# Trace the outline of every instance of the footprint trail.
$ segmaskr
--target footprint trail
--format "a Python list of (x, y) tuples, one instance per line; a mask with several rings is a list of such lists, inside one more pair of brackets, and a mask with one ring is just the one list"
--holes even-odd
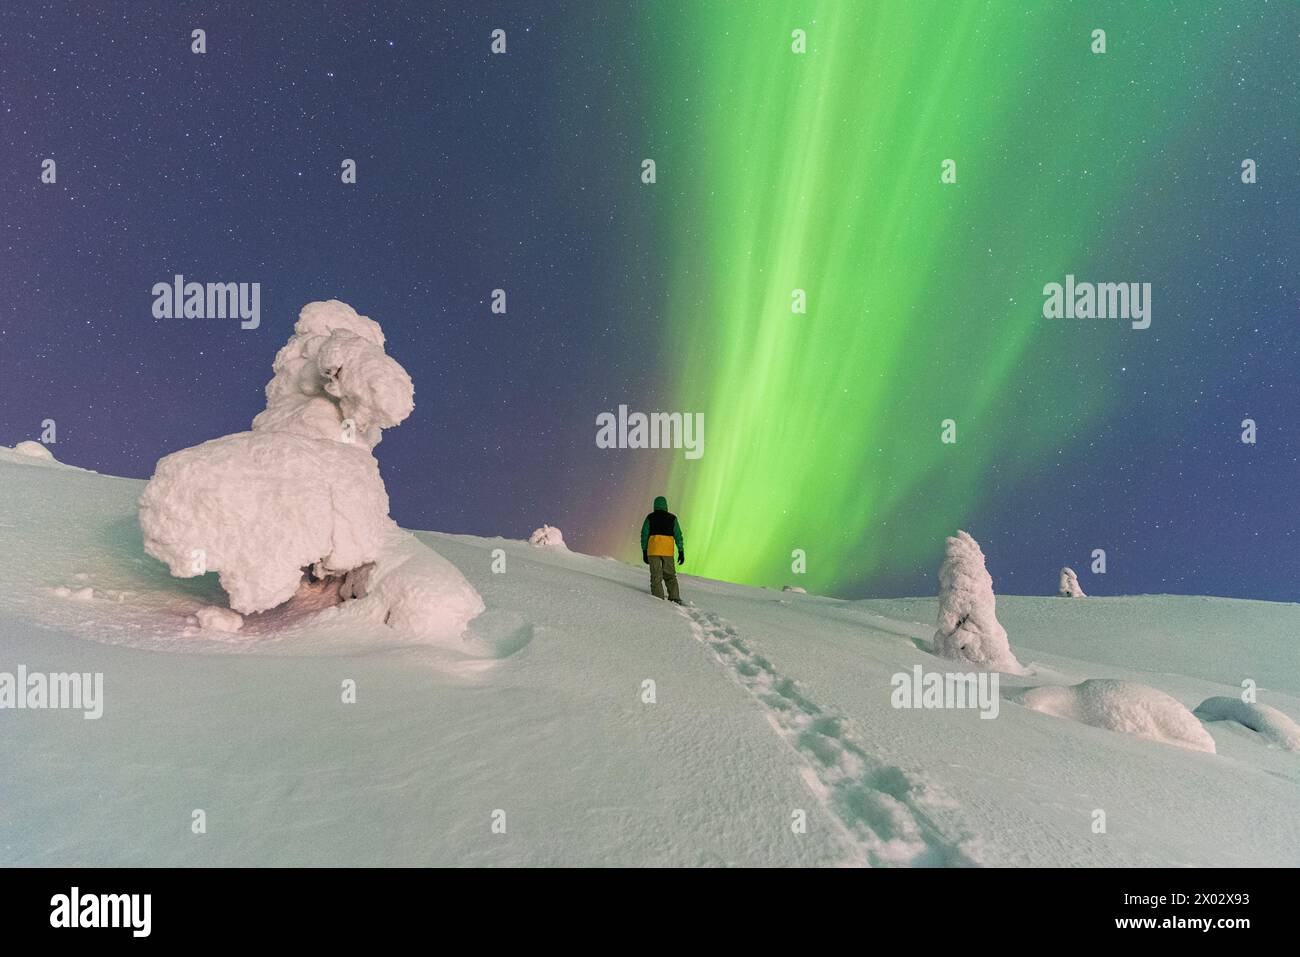
[(806, 765), (800, 772), (807, 787), (839, 823), (849, 854), (848, 864), (871, 866), (977, 866), (975, 843), (968, 834), (946, 834), (931, 818), (924, 807), (928, 790), (900, 769), (872, 757), (867, 746), (852, 733), (846, 718), (824, 711), (805, 696), (793, 680), (780, 674), (767, 659), (753, 651), (729, 622), (715, 614), (686, 605), (679, 609), (696, 637), (763, 708), (769, 723)]

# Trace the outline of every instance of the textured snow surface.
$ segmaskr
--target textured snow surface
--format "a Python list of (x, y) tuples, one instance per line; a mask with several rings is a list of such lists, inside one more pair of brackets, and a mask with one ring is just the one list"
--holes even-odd
[[(102, 672), (104, 716), (31, 710), (0, 712), (0, 865), (815, 865), (1300, 866), (1300, 757), (1234, 720), (1206, 720), (1217, 754), (1047, 716), (1017, 702), (1030, 689), (1110, 678), (1156, 688), (1185, 707), (1240, 693), (1244, 677), (1256, 682), (1261, 703), (1300, 716), (1299, 605), (1202, 597), (997, 597), (997, 613), (1015, 639), (1024, 674), (1001, 674), (1002, 707), (992, 721), (971, 710), (900, 710), (891, 704), (894, 674), (955, 668), (930, 650), (940, 605), (934, 597), (846, 602), (680, 576), (686, 610), (649, 597), (646, 568), (517, 541), (386, 530), (374, 566), (351, 577), (305, 581), (284, 605), (245, 617), (234, 634), (197, 627), (199, 610), (226, 604), (215, 574), (178, 579), (145, 554), (135, 508), (143, 483), (45, 463), (0, 448), (0, 671)], [(441, 570), (466, 581), (485, 607), (455, 639), (396, 629), (382, 619), (403, 616), (404, 573), (425, 587)], [(190, 834), (190, 810), (206, 809), (208, 834)], [(490, 833), (495, 809), (507, 813), (507, 835)], [(91, 592), (83, 601), (53, 595), (57, 587)], [(1107, 810), (1107, 833), (1093, 833), (1095, 810)], [(493, 573), (498, 548), (508, 554), (507, 573)], [(793, 812), (806, 815), (806, 833), (792, 832)]]
[(1091, 679), (1072, 686), (1043, 686), (1031, 689), (1021, 696), (1020, 703), (1033, 710), (1100, 728), (1202, 751), (1215, 752), (1214, 740), (1187, 707), (1162, 691), (1139, 683), (1110, 679)]
[(1010, 648), (1007, 633), (998, 620), (992, 580), (986, 568), (984, 555), (978, 544), (967, 532), (959, 530), (956, 535), (946, 539), (945, 555), (938, 574), (940, 583), (938, 628), (933, 637), (934, 652), (943, 657), (965, 661), (982, 668), (1018, 674), (1022, 667)]

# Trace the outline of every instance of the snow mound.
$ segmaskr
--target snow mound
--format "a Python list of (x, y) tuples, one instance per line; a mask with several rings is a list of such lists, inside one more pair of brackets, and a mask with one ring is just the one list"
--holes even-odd
[(1233, 721), (1260, 734), (1271, 742), (1286, 750), (1300, 751), (1300, 726), (1284, 712), (1270, 706), (1257, 703), (1247, 703), (1236, 697), (1216, 696), (1205, 700), (1193, 711), (1196, 716), (1207, 721)]
[(1070, 567), (1063, 567), (1060, 572), (1058, 591), (1058, 597), (1086, 597), (1079, 584), (1077, 575)]
[(52, 589), (52, 594), (57, 597), (69, 598), (74, 600), (87, 601), (93, 600), (94, 596), (94, 592), (93, 588), (88, 586), (77, 588), (73, 588), (65, 586), (60, 586)]
[[(403, 547), (393, 555), (395, 525), (388, 516), (389, 500), (372, 451), (384, 429), (400, 424), (413, 410), (413, 385), (407, 372), (384, 352), (384, 337), (378, 324), (337, 300), (310, 303), (302, 309), (292, 336), (273, 361), (274, 375), (266, 388), (267, 407), (254, 418), (251, 430), (218, 438), (161, 458), (138, 504), (145, 551), (166, 564), (174, 577), (192, 577), (216, 571), (235, 611), (248, 614), (269, 610), (293, 598), (308, 571), (312, 580), (343, 578), (339, 600), (365, 595), (367, 578), (382, 589), (372, 605), (386, 603), (381, 620), (416, 632), (425, 626), (442, 635), (448, 621), (463, 623), (483, 609), (480, 598), (455, 569), (437, 556), (415, 563)], [(362, 577), (358, 570), (373, 563), (376, 567)]]
[(243, 619), (241, 615), (228, 609), (215, 606), (205, 606), (195, 611), (194, 618), (200, 627), (207, 630), (229, 633), (238, 632), (243, 626)]
[(29, 440), (17, 443), (13, 448), (14, 452), (27, 457), (54, 461), (54, 456), (45, 444), (38, 442)]
[(956, 536), (947, 537), (945, 556), (939, 572), (940, 588), (937, 630), (933, 638), (933, 652), (942, 657), (964, 661), (983, 668), (1016, 674), (1023, 673), (1023, 668), (1011, 651), (1007, 635), (996, 616), (992, 580), (985, 566), (985, 557), (977, 542), (967, 532), (959, 530)]
[(539, 528), (533, 531), (529, 538), (529, 544), (538, 547), (550, 547), (567, 548), (560, 529), (545, 524)]
[(1196, 718), (1184, 705), (1160, 690), (1138, 683), (1114, 679), (1090, 679), (1074, 686), (1039, 686), (1020, 694), (1020, 703), (1033, 710), (1093, 726), (1194, 750), (1216, 753), (1214, 740)]
[(343, 606), (348, 613), (360, 615), (398, 630), (414, 633), (425, 639), (457, 644), (469, 622), (486, 609), (481, 597), (455, 566), (407, 532), (390, 522), (375, 565), (364, 576), (364, 581), (353, 583), (353, 589), (364, 592), (364, 596)]

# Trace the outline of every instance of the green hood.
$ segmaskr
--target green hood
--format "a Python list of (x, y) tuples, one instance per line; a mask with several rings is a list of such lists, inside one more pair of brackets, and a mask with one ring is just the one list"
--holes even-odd
[(654, 499), (653, 506), (654, 510), (659, 511), (667, 511), (668, 505), (666, 497), (662, 496), (659, 496)]

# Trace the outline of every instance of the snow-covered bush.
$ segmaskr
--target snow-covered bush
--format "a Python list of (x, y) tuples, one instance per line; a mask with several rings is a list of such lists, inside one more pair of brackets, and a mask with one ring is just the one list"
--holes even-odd
[(1110, 730), (1214, 754), (1216, 750), (1214, 740), (1191, 712), (1182, 704), (1164, 692), (1142, 684), (1114, 679), (1090, 679), (1074, 686), (1042, 686), (1025, 691), (1019, 699), (1026, 707), (1047, 714)]
[(1011, 650), (1006, 632), (997, 620), (992, 580), (985, 566), (985, 558), (977, 542), (967, 533), (959, 530), (956, 536), (947, 537), (945, 556), (939, 572), (940, 587), (937, 629), (933, 639), (934, 653), (943, 657), (969, 662), (980, 667), (1010, 673), (1021, 673), (1023, 669)]
[(1059, 581), (1058, 592), (1058, 597), (1086, 597), (1079, 584), (1077, 574), (1068, 566), (1061, 569)]
[(1300, 726), (1284, 712), (1270, 706), (1257, 703), (1248, 703), (1236, 697), (1216, 696), (1205, 700), (1195, 709), (1194, 714), (1205, 721), (1232, 721), (1256, 732), (1269, 741), (1286, 750), (1300, 751)]
[(545, 524), (539, 528), (533, 531), (529, 538), (529, 544), (538, 547), (552, 547), (567, 548), (560, 529)]
[[(293, 334), (274, 359), (274, 375), (266, 388), (267, 403), (248, 431), (218, 438), (161, 458), (140, 500), (140, 518), (146, 552), (164, 562), (178, 578), (216, 571), (235, 611), (247, 614), (273, 608), (294, 596), (309, 569), (315, 579), (343, 577), (340, 598), (366, 594), (365, 576), (373, 586), (412, 558), (402, 548), (385, 560), (384, 549), (397, 548), (403, 535), (388, 516), (389, 501), (372, 451), (384, 429), (399, 424), (413, 409), (413, 383), (403, 368), (384, 353), (384, 337), (379, 325), (338, 300), (310, 303), (302, 309)], [(419, 601), (452, 603), (456, 608), (431, 610), (431, 617), (469, 620), (483, 608), (480, 598), (454, 568), (440, 559), (434, 580), (404, 585), (400, 614), (386, 608), (385, 621), (419, 624), (428, 617), (411, 606)], [(375, 562), (374, 572), (361, 577), (358, 570)]]

